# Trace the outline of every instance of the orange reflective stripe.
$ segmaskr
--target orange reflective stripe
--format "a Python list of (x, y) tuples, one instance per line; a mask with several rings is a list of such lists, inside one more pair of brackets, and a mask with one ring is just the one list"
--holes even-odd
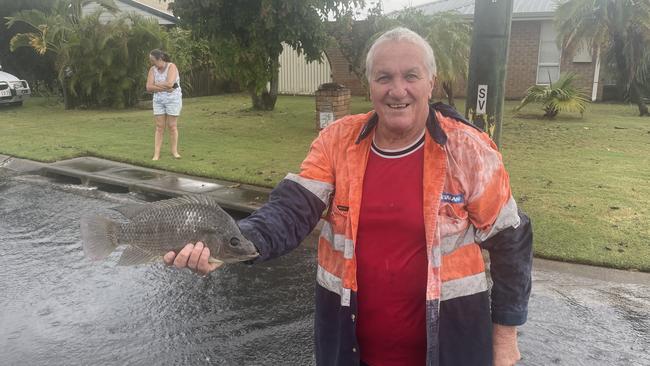
[(342, 280), (343, 287), (357, 291), (356, 280), (356, 261), (354, 258), (345, 260), (343, 252), (334, 249), (331, 243), (324, 238), (320, 237), (318, 245), (318, 264), (328, 272)]
[(477, 244), (469, 244), (461, 247), (449, 254), (442, 257), (441, 279), (443, 282), (457, 279), (483, 272), (485, 269), (484, 263), (480, 248)]

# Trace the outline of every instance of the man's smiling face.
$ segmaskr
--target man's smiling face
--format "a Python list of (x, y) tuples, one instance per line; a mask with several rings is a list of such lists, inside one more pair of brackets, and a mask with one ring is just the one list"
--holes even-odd
[(424, 53), (418, 46), (409, 42), (387, 41), (377, 46), (370, 75), (370, 96), (375, 110), (379, 117), (379, 123), (388, 129), (395, 132), (412, 130), (416, 125), (424, 125), (429, 112), (428, 102), (431, 96), (434, 84), (433, 77), (428, 73), (424, 60)]

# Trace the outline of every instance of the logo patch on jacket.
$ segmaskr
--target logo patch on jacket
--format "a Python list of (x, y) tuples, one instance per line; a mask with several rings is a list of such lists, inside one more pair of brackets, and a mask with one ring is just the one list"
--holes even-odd
[(464, 194), (454, 194), (443, 192), (441, 196), (441, 202), (444, 202), (456, 204), (463, 203), (464, 201)]

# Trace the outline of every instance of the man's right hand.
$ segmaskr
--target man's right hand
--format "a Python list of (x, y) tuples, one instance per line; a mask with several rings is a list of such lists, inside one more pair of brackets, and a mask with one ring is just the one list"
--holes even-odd
[(177, 268), (181, 269), (184, 268), (188, 268), (194, 272), (204, 275), (206, 275), (220, 267), (224, 263), (212, 263), (208, 262), (210, 255), (210, 250), (202, 242), (198, 242), (195, 244), (188, 244), (177, 254), (172, 251), (164, 255), (163, 260), (169, 266), (173, 265)]

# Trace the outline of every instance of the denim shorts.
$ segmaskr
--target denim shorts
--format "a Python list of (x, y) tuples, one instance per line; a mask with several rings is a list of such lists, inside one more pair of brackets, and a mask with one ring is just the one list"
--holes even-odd
[(162, 115), (179, 116), (182, 108), (182, 98), (178, 97), (172, 98), (154, 98), (153, 103), (153, 115)]

